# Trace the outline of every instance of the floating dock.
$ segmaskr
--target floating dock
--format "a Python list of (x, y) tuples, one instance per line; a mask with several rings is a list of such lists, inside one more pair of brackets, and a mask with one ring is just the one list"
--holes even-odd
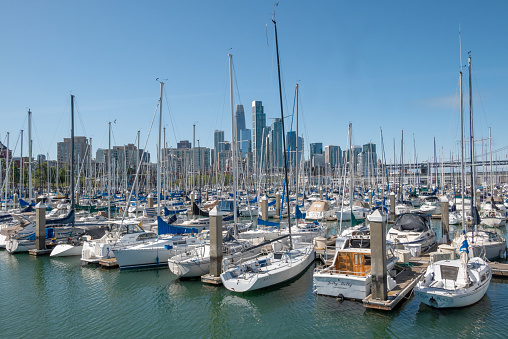
[(220, 276), (213, 276), (209, 274), (208, 274), (201, 276), (201, 281), (204, 283), (215, 285), (222, 285), (222, 282)]
[(116, 258), (112, 258), (108, 259), (102, 259), (99, 261), (99, 265), (102, 267), (107, 268), (115, 268), (119, 266), (117, 262)]
[(395, 278), (396, 286), (392, 290), (388, 291), (388, 300), (373, 299), (371, 294), (361, 301), (367, 308), (371, 308), (383, 310), (391, 310), (397, 306), (402, 300), (407, 299), (415, 286), (423, 275), (430, 261), (430, 256), (426, 254), (419, 257), (414, 257), (410, 259), (408, 264), (403, 266), (397, 266), (402, 269)]
[[(407, 264), (397, 264), (396, 267), (399, 272), (395, 278), (396, 285), (392, 290), (388, 291), (388, 300), (373, 299), (371, 294), (362, 300), (365, 307), (375, 309), (388, 311), (392, 310), (402, 301), (410, 298), (414, 287), (423, 276), (431, 260), (430, 253), (437, 250), (437, 246), (435, 246), (426, 253), (418, 257), (412, 257)], [(336, 248), (328, 246), (333, 245), (328, 239), (326, 249), (316, 249), (316, 258), (328, 266), (332, 264)], [(493, 277), (502, 278), (508, 278), (508, 263), (489, 262)]]

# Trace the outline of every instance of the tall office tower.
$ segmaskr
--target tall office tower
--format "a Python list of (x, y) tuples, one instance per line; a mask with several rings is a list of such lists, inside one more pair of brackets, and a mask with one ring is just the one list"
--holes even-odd
[(214, 161), (213, 161), (216, 167), (216, 169), (220, 169), (216, 166), (220, 165), (218, 160), (225, 147), (224, 140), (224, 131), (219, 130), (215, 130), (214, 133)]
[(266, 124), (266, 117), (263, 106), (261, 101), (252, 101), (252, 122), (253, 120), (252, 129), (252, 137), (253, 147), (252, 145), (253, 153), (254, 169), (257, 173), (260, 165), (261, 155), (263, 140), (266, 136), (264, 135)]
[(321, 143), (310, 143), (310, 160), (312, 161), (314, 155), (317, 154), (321, 155), (323, 152), (323, 144)]
[(270, 143), (270, 154), (271, 160), (270, 164), (273, 169), (283, 169), (283, 153), (282, 124), (280, 118), (275, 118), (271, 126), (269, 135)]
[(291, 131), (287, 132), (286, 139), (286, 146), (288, 150), (287, 156), (288, 158), (288, 166), (295, 168), (297, 159), (300, 165), (303, 159), (304, 145), (304, 141), (303, 137), (298, 137), (298, 158), (296, 156), (296, 131)]

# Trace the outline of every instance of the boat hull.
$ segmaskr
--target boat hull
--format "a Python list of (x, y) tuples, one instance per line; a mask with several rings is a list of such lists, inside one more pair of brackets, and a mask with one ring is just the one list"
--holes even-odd
[(415, 288), (415, 297), (423, 303), (429, 306), (437, 308), (452, 308), (465, 307), (473, 304), (482, 299), (486, 292), (490, 282), (490, 278), (484, 282), (484, 283), (474, 290), (463, 293), (454, 293), (454, 291), (430, 288), (423, 288), (421, 289)]
[(62, 244), (58, 244), (52, 251), (50, 255), (50, 256), (55, 257), (76, 256), (77, 256), (81, 255), (83, 246), (81, 245)]
[(317, 294), (322, 295), (337, 297), (341, 296), (348, 299), (352, 299), (361, 300), (365, 298), (370, 294), (371, 286), (371, 275), (362, 277), (356, 276), (351, 276), (331, 274), (324, 274), (314, 274), (314, 280), (315, 290)]
[(210, 262), (209, 258), (204, 258), (200, 260), (187, 261), (183, 262), (169, 259), (168, 261), (168, 265), (172, 273), (176, 275), (181, 278), (189, 278), (200, 277), (209, 273), (210, 271)]
[(285, 282), (297, 276), (307, 268), (314, 261), (314, 249), (313, 248), (307, 248), (305, 253), (302, 259), (290, 266), (280, 270), (265, 272), (251, 273), (242, 277), (232, 277), (230, 270), (221, 274), (221, 279), (223, 284), (228, 290), (236, 292), (245, 292), (257, 290), (265, 288)]
[(6, 242), (6, 246), (5, 248), (7, 252), (12, 253), (17, 253), (28, 252), (28, 251), (36, 248), (35, 241), (21, 240), (13, 239), (11, 239)]

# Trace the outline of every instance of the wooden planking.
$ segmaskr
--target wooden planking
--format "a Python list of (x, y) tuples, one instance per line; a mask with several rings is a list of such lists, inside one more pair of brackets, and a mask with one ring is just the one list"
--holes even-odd
[(221, 285), (222, 283), (220, 276), (218, 277), (208, 274), (201, 276), (201, 280), (204, 284), (205, 283), (216, 285)]
[(99, 265), (106, 268), (112, 268), (117, 267), (119, 266), (117, 262), (116, 258), (112, 258), (108, 259), (102, 259), (99, 261)]
[(412, 257), (409, 262), (411, 266), (405, 267), (403, 271), (398, 274), (395, 279), (396, 285), (391, 291), (388, 291), (388, 300), (382, 300), (372, 299), (372, 295), (367, 296), (363, 301), (363, 304), (368, 308), (372, 308), (382, 310), (391, 310), (397, 306), (413, 289), (414, 287), (423, 275), (429, 263), (430, 258), (427, 254), (420, 257)]
[(501, 263), (495, 262), (489, 262), (489, 265), (492, 271), (492, 275), (498, 277), (508, 277), (508, 264)]

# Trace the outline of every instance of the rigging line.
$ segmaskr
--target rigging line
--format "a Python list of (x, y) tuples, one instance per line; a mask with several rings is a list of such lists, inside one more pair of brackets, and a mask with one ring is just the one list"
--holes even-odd
[(240, 93), (237, 81), (236, 72), (234, 62), (232, 62), (233, 74), (236, 87), (236, 92), (238, 96), (238, 103), (241, 104), (242, 102), (240, 97)]
[[(178, 131), (176, 130), (175, 129), (175, 123), (171, 108), (169, 104), (168, 96), (164, 87), (163, 90), (164, 94), (164, 98), (165, 98), (170, 121), (171, 126), (173, 131), (173, 135), (175, 139), (175, 147), (178, 142), (177, 139), (177, 135)], [(179, 134), (178, 137), (179, 139)]]
[[(450, 123), (448, 129), (448, 137), (449, 137), (453, 135), (451, 134), (453, 121), (455, 121), (455, 125), (459, 124), (460, 126), (460, 119), (454, 119), (454, 114), (456, 107), (457, 101), (459, 100), (454, 100), (453, 107), (451, 112)], [(459, 95), (460, 79), (457, 83), (457, 86), (455, 95), (455, 99), (457, 99)], [(456, 133), (458, 128), (454, 128), (456, 129), (453, 129), (455, 133), (452, 140), (452, 144), (455, 139), (456, 139), (457, 135)], [(448, 138), (448, 142), (450, 142), (450, 139)]]
[(482, 109), (483, 116), (485, 120), (487, 126), (489, 126), (489, 123), (486, 116), (485, 109), (483, 103), (482, 97), (480, 91), (479, 85), (477, 79), (475, 70), (473, 66), (470, 67), (472, 67), (476, 86), (476, 91), (478, 94), (480, 102)]
[(38, 133), (35, 122), (35, 119), (32, 115), (32, 126), (36, 136), (37, 142), (39, 146), (39, 152), (42, 152), (43, 149), (40, 142), (41, 139)]
[[(117, 143), (115, 137), (113, 128), (111, 128), (111, 133), (113, 137), (113, 141), (115, 145)], [(114, 123), (116, 123), (116, 119), (115, 118)]]
[(25, 118), (21, 126), (22, 128), (19, 129), (22, 130), (23, 130), (23, 126), (24, 127), (26, 122), (28, 119), (28, 115), (25, 114)]
[[(68, 99), (64, 101), (66, 102), (66, 103), (58, 121), (58, 123), (55, 129), (55, 131), (59, 131), (59, 127), (63, 119), (64, 114), (68, 111), (68, 107), (69, 99)], [(48, 148), (52, 146), (50, 145), (53, 145), (56, 135), (56, 133), (52, 133), (52, 137), (50, 142)], [(33, 120), (33, 115), (32, 118)], [(32, 124), (33, 126), (33, 123)], [(49, 149), (48, 150), (49, 152)]]
[[(13, 169), (11, 174), (11, 166), (13, 163), (14, 159), (13, 155), (9, 160), (10, 160), (8, 164), (6, 163), (5, 167), (6, 167), (5, 179), (3, 183), (2, 187), (0, 191), (0, 197), (3, 196), (3, 192), (6, 184), (8, 180), (7, 181), (8, 176), (10, 178), (12, 175), (14, 178), (14, 169)], [(18, 135), (18, 136), (14, 149), (12, 149), (12, 154), (14, 154), (17, 148), (17, 146), (21, 136), (21, 131)], [(9, 151), (7, 150), (6, 150), (7, 152)], [(11, 185), (11, 183), (8, 184)]]
[[(129, 202), (131, 201), (132, 195), (138, 181), (139, 174), (141, 166), (141, 162), (142, 163), (145, 156), (147, 144), (148, 144), (149, 139), (157, 113), (159, 106), (159, 104), (163, 104), (158, 100), (157, 99), (157, 104), (154, 113), (149, 130), (147, 136), (141, 157), (139, 157), (138, 162), (136, 167), (137, 167), (135, 178), (130, 191), (129, 196), (127, 200)], [(122, 219), (121, 223), (123, 224), (128, 208), (125, 208), (124, 213), (123, 211)]]
[(77, 112), (78, 118), (81, 124), (82, 129), (85, 136), (87, 135), (86, 128), (85, 129), (84, 125), (80, 112), (78, 102), (75, 96), (74, 101), (74, 103), (76, 111)]

